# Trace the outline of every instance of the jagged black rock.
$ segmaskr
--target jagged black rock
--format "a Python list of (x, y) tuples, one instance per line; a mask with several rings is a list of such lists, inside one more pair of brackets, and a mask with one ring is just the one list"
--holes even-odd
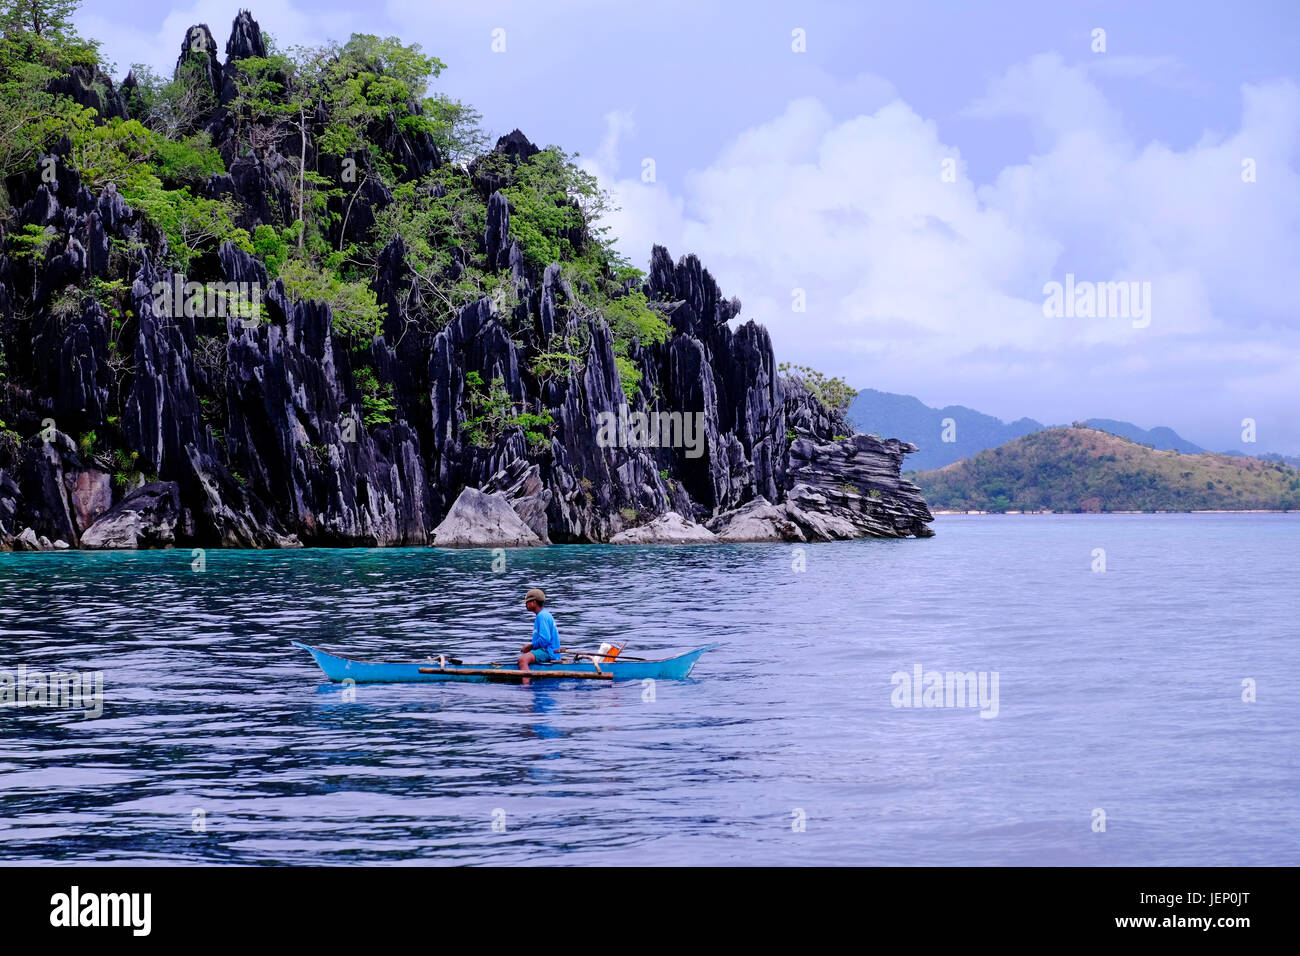
[[(796, 376), (779, 376), (768, 332), (752, 321), (730, 327), (740, 310), (693, 254), (674, 262), (664, 247), (654, 247), (643, 291), (672, 324), (667, 340), (628, 353), (643, 377), (630, 403), (620, 382), (611, 333), (602, 318), (569, 307), (576, 297), (556, 264), (536, 275), (510, 234), (510, 207), (491, 171), (468, 168), (489, 203), (482, 249), (490, 269), (511, 273), (519, 305), (500, 313), (488, 297), (465, 306), (437, 333), (411, 332), (412, 295), (401, 238), (394, 237), (380, 255), (372, 287), (387, 311), (383, 333), (363, 356), (394, 399), (391, 421), (347, 433), (363, 404), (352, 374), (357, 357), (337, 340), (328, 305), (292, 299), (256, 258), (228, 243), (218, 250), (221, 278), (264, 288), (264, 322), (224, 318), (225, 370), (217, 379), (196, 357), (204, 317), (156, 316), (151, 306), (155, 284), (173, 282), (163, 236), (111, 186), (92, 194), (56, 146), (53, 183), (35, 174), (9, 177), (13, 230), (34, 224), (54, 234), (39, 270), (0, 250), (0, 316), (11, 373), (1, 400), (11, 427), (27, 439), (0, 455), (0, 548), (211, 546), (239, 547), (424, 545), (465, 487), (503, 495), (542, 542), (597, 542), (670, 511), (723, 531), (735, 510), (778, 515), (767, 524), (776, 539), (930, 536), (930, 514), (916, 487), (899, 476), (909, 443), (854, 434), (841, 413), (827, 409)], [(215, 39), (204, 24), (187, 30), (182, 53), (201, 45), (215, 105), (203, 122), (229, 171), (208, 180), (206, 194), (235, 201), (244, 227), (290, 225), (295, 169), (274, 149), (239, 153), (229, 127), (230, 62), (266, 53), (260, 30), (248, 12), (240, 12), (220, 63)], [(487, 382), (500, 379), (512, 400), (545, 407), (554, 419), (547, 444), (530, 448), (522, 428), (509, 428), (486, 449), (463, 437), (470, 373)], [(72, 315), (52, 310), (53, 289), (87, 286), (95, 278), (129, 281), (136, 326), (131, 373), (117, 383), (109, 373), (108, 316), (92, 296)], [(700, 414), (702, 450), (693, 458), (683, 448), (607, 447), (598, 440), (602, 416), (650, 410)], [(104, 76), (77, 66), (57, 90), (106, 117), (125, 116), (131, 77), (118, 92)], [(566, 378), (537, 379), (528, 363), (557, 330), (589, 340), (585, 361)], [(393, 126), (375, 133), (413, 178), (445, 163), (430, 137)], [(83, 451), (70, 436), (92, 431), (117, 436), (119, 451), (155, 480), (129, 488), (115, 483), (102, 452)], [(365, 235), (391, 197), (377, 179), (360, 192), (346, 222), (348, 234)], [(517, 163), (538, 151), (517, 129), (495, 146)], [(114, 240), (134, 250), (127, 256), (111, 254)], [(335, 159), (312, 155), (322, 169)], [(221, 428), (209, 421), (216, 402)]]

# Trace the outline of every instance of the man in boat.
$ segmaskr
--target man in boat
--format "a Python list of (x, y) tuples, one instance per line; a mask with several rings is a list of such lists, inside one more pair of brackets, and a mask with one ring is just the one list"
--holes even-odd
[(553, 615), (544, 608), (546, 597), (542, 589), (532, 588), (525, 594), (525, 606), (535, 617), (531, 643), (524, 646), (518, 658), (518, 669), (528, 671), (533, 663), (547, 663), (559, 660), (561, 645)]

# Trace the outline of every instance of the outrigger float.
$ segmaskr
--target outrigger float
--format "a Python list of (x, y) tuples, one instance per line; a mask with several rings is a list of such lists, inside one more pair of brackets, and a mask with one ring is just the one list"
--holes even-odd
[(525, 679), (639, 680), (648, 679), (665, 680), (686, 679), (702, 654), (718, 645), (714, 644), (662, 660), (629, 659), (622, 657), (613, 660), (593, 654), (568, 652), (558, 662), (534, 665), (527, 671), (498, 663), (466, 663), (446, 655), (417, 662), (360, 662), (330, 654), (297, 641), (292, 641), (292, 645), (309, 652), (331, 682), (350, 680), (360, 683), (439, 682), (516, 682)]

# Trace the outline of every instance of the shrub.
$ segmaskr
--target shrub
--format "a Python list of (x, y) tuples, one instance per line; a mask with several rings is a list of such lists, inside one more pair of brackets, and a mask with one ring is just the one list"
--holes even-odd
[(582, 246), (588, 232), (588, 223), (597, 219), (608, 209), (608, 194), (600, 188), (595, 177), (579, 168), (567, 154), (555, 147), (550, 147), (512, 168), (508, 159), (496, 153), (485, 157), (495, 169), (506, 173), (513, 182), (502, 191), (510, 203), (510, 234), (518, 240), (528, 262), (539, 272), (552, 262), (563, 262), (577, 258), (584, 250)]
[(365, 365), (354, 369), (354, 381), (361, 392), (364, 418), (364, 424), (369, 428), (392, 423), (392, 413), (397, 409), (393, 397), (393, 385), (388, 382), (380, 383), (373, 369)]
[(332, 309), (334, 330), (338, 333), (367, 343), (381, 333), (385, 310), (370, 287), (361, 282), (347, 282), (331, 271), (327, 271), (300, 258), (292, 258), (281, 264), (279, 277), (290, 295), (301, 300), (315, 300), (327, 304)]
[(602, 308), (616, 340), (626, 342), (636, 339), (644, 346), (660, 344), (667, 339), (671, 331), (671, 325), (659, 312), (651, 308), (644, 294), (638, 290), (608, 301)]
[(505, 431), (515, 426), (523, 429), (530, 454), (541, 454), (549, 444), (548, 431), (554, 420), (548, 411), (533, 413), (522, 411), (516, 412), (502, 379), (494, 378), (489, 389), (484, 392), (482, 376), (472, 370), (466, 376), (470, 414), (461, 427), (472, 444), (484, 448), (491, 448)]
[(625, 357), (616, 355), (615, 362), (623, 390), (629, 402), (633, 401), (637, 393), (642, 377), (642, 373), (634, 361)]
[(540, 414), (522, 413), (508, 420), (507, 424), (520, 427), (524, 430), (529, 452), (535, 455), (542, 454), (549, 446), (549, 437), (544, 430), (553, 424), (553, 418), (548, 411)]
[(850, 387), (844, 379), (837, 377), (829, 377), (811, 367), (782, 362), (779, 367), (779, 372), (799, 374), (810, 394), (820, 402), (829, 412), (841, 413), (847, 410), (857, 391)]

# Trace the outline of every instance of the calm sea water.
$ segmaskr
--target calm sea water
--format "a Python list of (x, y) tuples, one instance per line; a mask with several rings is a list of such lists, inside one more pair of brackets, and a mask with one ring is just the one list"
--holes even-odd
[[(1300, 516), (941, 516), (936, 539), (807, 545), (800, 554), (792, 546), (568, 547), (508, 552), (505, 571), (493, 572), (491, 553), (425, 549), (207, 553), (205, 571), (191, 570), (191, 552), (0, 554), (0, 669), (103, 671), (105, 706), (97, 720), (67, 710), (0, 708), (0, 861), (255, 864), (437, 863), (1300, 864), (1300, 656), (1297, 639)], [(415, 659), (445, 650), (472, 659), (511, 659), (531, 631), (520, 597), (529, 585), (547, 589), (566, 647), (630, 637), (627, 653), (653, 657), (718, 641), (688, 681), (642, 684), (361, 685), (350, 703), (290, 638), (363, 659)], [(895, 707), (892, 674), (922, 670), (998, 673), (997, 717), (982, 718), (978, 707)], [(1257, 701), (1242, 701), (1245, 679), (1255, 681)]]

